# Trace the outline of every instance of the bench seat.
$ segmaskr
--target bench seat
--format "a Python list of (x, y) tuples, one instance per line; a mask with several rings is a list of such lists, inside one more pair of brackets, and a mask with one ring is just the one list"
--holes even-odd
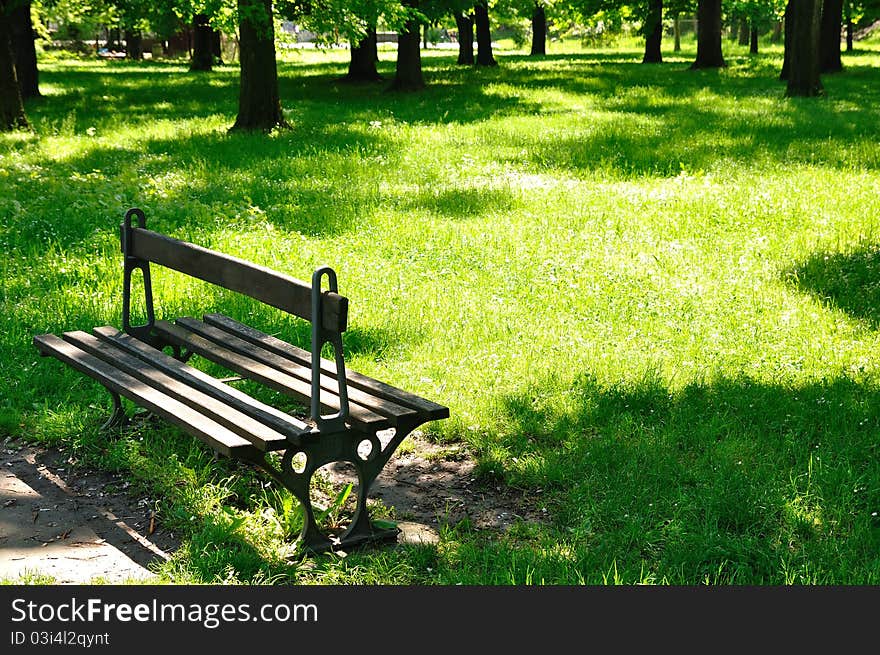
[[(156, 327), (158, 333), (170, 342), (226, 367), (243, 377), (256, 380), (297, 400), (307, 404), (311, 396), (311, 353), (221, 314), (206, 314), (203, 321), (187, 318), (177, 319), (174, 324), (158, 320)], [(346, 379), (350, 412), (349, 419), (353, 426), (372, 430), (398, 426), (404, 419), (420, 423), (449, 417), (449, 409), (411, 393), (355, 372), (346, 367)], [(327, 410), (339, 410), (338, 383), (336, 377), (336, 364), (331, 360), (321, 358), (321, 373), (322, 402)]]
[[(253, 459), (253, 450), (268, 452), (306, 443), (315, 435), (307, 422), (261, 402), (223, 382), (111, 326), (94, 328), (91, 334), (81, 331), (64, 332), (63, 339), (51, 334), (37, 335), (33, 341), (42, 354), (54, 356), (127, 398), (189, 431), (226, 456)], [(167, 341), (231, 370), (244, 378), (255, 380), (306, 405), (310, 400), (311, 353), (221, 314), (209, 314), (201, 321), (186, 317), (173, 322), (157, 321), (155, 330)], [(350, 412), (349, 420), (356, 428), (371, 431), (397, 427), (405, 420), (419, 424), (448, 417), (448, 408), (377, 380), (346, 369)], [(328, 410), (339, 410), (339, 401), (335, 362), (322, 358), (322, 407)]]

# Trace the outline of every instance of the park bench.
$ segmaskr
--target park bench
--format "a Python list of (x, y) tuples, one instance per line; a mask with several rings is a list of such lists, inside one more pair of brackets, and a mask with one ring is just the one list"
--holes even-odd
[[(449, 417), (449, 408), (345, 368), (342, 335), (347, 327), (348, 299), (338, 293), (336, 273), (327, 266), (315, 269), (310, 285), (281, 273), (146, 229), (146, 217), (140, 209), (128, 210), (120, 229), (123, 258), (122, 330), (107, 326), (81, 331), (38, 335), (32, 340), (42, 355), (54, 357), (101, 383), (111, 394), (114, 410), (105, 427), (117, 426), (127, 420), (121, 396), (173, 424), (209, 445), (216, 453), (254, 463), (291, 492), (302, 503), (304, 519), (299, 543), (318, 553), (396, 537), (398, 528), (378, 525), (371, 521), (366, 502), (370, 487), (400, 443), (420, 424)], [(156, 320), (153, 304), (150, 264), (162, 266), (245, 295), (311, 322), (311, 351), (304, 350), (224, 315), (212, 312), (199, 319)], [(356, 507), (348, 529), (339, 536), (327, 535), (319, 527), (309, 493), (313, 474), (324, 465), (346, 461), (357, 471), (358, 487)], [(290, 397), (311, 410), (304, 420), (260, 401), (229, 384), (229, 379), (213, 377), (187, 363), (194, 354), (207, 359), (245, 379), (253, 380)], [(146, 324), (131, 325), (132, 273), (141, 271)], [(325, 344), (332, 345), (333, 360), (320, 357)]]

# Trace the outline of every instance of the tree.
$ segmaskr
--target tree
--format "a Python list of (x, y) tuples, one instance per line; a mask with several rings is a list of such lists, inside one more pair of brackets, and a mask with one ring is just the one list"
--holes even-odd
[(779, 79), (782, 81), (787, 81), (789, 76), (791, 58), (793, 26), (793, 8), (794, 0), (787, 0), (783, 18), (784, 48), (784, 57)]
[(303, 15), (304, 22), (314, 32), (319, 35), (319, 42), (329, 45), (331, 36), (335, 40), (344, 39), (349, 42), (350, 61), (347, 73), (341, 80), (347, 82), (376, 82), (382, 79), (377, 70), (378, 52), (377, 25), (380, 17), (385, 13), (389, 14), (388, 24), (398, 28), (395, 14), (401, 12), (395, 6), (381, 0), (313, 0)]
[(366, 35), (357, 42), (350, 45), (350, 61), (347, 74), (343, 79), (347, 81), (358, 82), (374, 82), (381, 81), (382, 77), (378, 72), (377, 66), (378, 54), (378, 43), (376, 27), (372, 26), (367, 29)]
[(472, 65), (475, 63), (474, 50), (474, 19), (471, 14), (467, 14), (463, 11), (456, 11), (454, 15), (458, 33), (458, 40), (459, 50), (457, 63), (463, 65)]
[(204, 13), (197, 13), (192, 17), (193, 33), (193, 39), (192, 58), (190, 64), (190, 71), (211, 71), (213, 67), (213, 29), (210, 23), (210, 17)]
[[(574, 0), (575, 4), (567, 6), (579, 22), (601, 15), (604, 23), (612, 16), (618, 25), (624, 21), (635, 21), (640, 23), (639, 31), (645, 38), (645, 48), (642, 63), (662, 63), (661, 47), (662, 43), (664, 10), (674, 18), (673, 27), (677, 30), (677, 18), (680, 13), (691, 10), (691, 0), (641, 0), (637, 2), (624, 2), (620, 0)], [(679, 48), (679, 41), (676, 39), (676, 47)]]
[(418, 7), (417, 0), (403, 0), (411, 11), (405, 23), (403, 29), (398, 32), (398, 46), (395, 76), (389, 90), (402, 91), (414, 91), (423, 89), (425, 85), (422, 72), (420, 50), (420, 25), (417, 12)]
[(663, 28), (663, 0), (648, 0), (646, 14), (642, 29), (646, 39), (643, 63), (662, 63), (661, 45)]
[(144, 32), (150, 29), (149, 17), (152, 12), (170, 8), (170, 3), (152, 3), (145, 0), (112, 0), (119, 12), (120, 24), (125, 42), (126, 59), (137, 60), (143, 60), (142, 40)]
[(222, 63), (221, 41), (222, 31), (229, 33), (237, 30), (236, 14), (237, 6), (233, 0), (166, 0), (160, 3), (148, 3), (148, 9), (142, 12), (151, 31), (170, 36), (180, 30), (183, 25), (187, 25), (191, 40), (190, 71), (203, 72), (211, 72), (215, 63)]
[(135, 27), (131, 27), (124, 30), (124, 36), (126, 44), (125, 50), (127, 59), (136, 60), (143, 60), (143, 55), (142, 42), (143, 38), (141, 30)]
[(10, 35), (12, 47), (15, 58), (15, 67), (22, 100), (41, 96), (38, 84), (39, 76), (35, 44), (35, 34), (31, 14), (31, 2), (18, 1), (13, 3), (10, 15)]
[(827, 73), (839, 72), (843, 69), (841, 57), (841, 32), (843, 16), (843, 0), (823, 0), (821, 10), (820, 39), (820, 73)]
[(11, 12), (15, 0), (0, 0), (0, 131), (11, 131), (17, 129), (28, 129), (29, 125), (25, 112), (15, 66), (15, 56), (13, 52), (11, 36)]
[(739, 45), (749, 45), (749, 54), (758, 54), (759, 46), (759, 32), (768, 29), (773, 25), (777, 25), (785, 5), (778, 0), (727, 0), (725, 5), (729, 19), (740, 24)]
[(697, 55), (691, 69), (712, 68), (718, 68), (726, 66), (722, 53), (721, 20), (722, 13), (721, 0), (699, 0), (697, 10)]
[[(383, 79), (377, 70), (378, 51), (376, 30), (380, 19), (391, 29), (398, 32), (398, 45), (395, 75), (388, 90), (412, 91), (422, 89), (424, 85), (421, 62), (420, 39), (420, 25), (428, 20), (420, 8), (418, 0), (326, 0), (309, 0), (310, 9), (306, 14), (306, 26), (319, 35), (335, 34), (348, 40), (350, 44), (350, 61), (347, 75), (341, 79), (348, 82), (377, 82)], [(433, 12), (439, 10), (435, 3), (430, 3), (427, 10)], [(318, 39), (329, 43), (329, 35)]]
[(738, 40), (737, 41), (738, 45), (748, 45), (749, 41), (750, 21), (744, 17), (739, 20)]
[(497, 62), (493, 56), (491, 38), (491, 31), (489, 17), (489, 11), (488, 0), (478, 0), (474, 6), (475, 23), (477, 44), (477, 51), (476, 64), (479, 66), (496, 66)]
[(820, 78), (819, 41), (822, 0), (797, 0), (789, 2), (786, 32), (791, 28), (788, 80), (786, 96), (810, 97), (822, 95), (823, 89)]
[(546, 55), (546, 49), (547, 25), (546, 10), (544, 5), (541, 1), (535, 0), (531, 19), (532, 31), (532, 37), (530, 55), (535, 56)]
[(675, 52), (680, 52), (681, 48), (681, 43), (680, 18), (681, 14), (692, 13), (695, 9), (693, 0), (667, 0), (664, 4), (664, 9), (666, 16), (672, 18), (673, 35), (674, 41), (673, 48)]
[[(425, 16), (413, 6), (406, 6), (399, 0), (281, 0), (278, 4), (281, 15), (302, 25), (317, 35), (316, 40), (319, 45), (328, 46), (345, 41), (349, 43), (350, 60), (347, 74), (338, 81), (347, 82), (376, 82), (382, 79), (377, 69), (378, 53), (376, 30), (380, 19), (391, 29), (402, 32), (411, 17), (416, 19), (416, 29)], [(420, 59), (417, 64), (421, 76)]]
[(286, 127), (279, 96), (271, 0), (237, 0), (239, 25), (240, 75), (239, 112), (232, 130), (270, 130), (277, 127)]
[(222, 34), (221, 30), (212, 28), (211, 33), (211, 50), (213, 57), (213, 63), (219, 64), (223, 65), (222, 40)]

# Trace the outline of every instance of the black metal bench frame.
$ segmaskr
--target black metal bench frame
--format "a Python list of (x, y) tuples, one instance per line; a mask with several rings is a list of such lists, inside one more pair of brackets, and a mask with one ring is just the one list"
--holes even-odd
[[(82, 331), (37, 335), (33, 342), (43, 356), (53, 356), (101, 383), (111, 393), (114, 409), (105, 429), (126, 421), (122, 396), (204, 441), (218, 453), (253, 463), (293, 493), (305, 511), (300, 543), (311, 551), (335, 550), (396, 537), (398, 529), (377, 527), (370, 519), (367, 500), (371, 486), (401, 442), (420, 424), (449, 417), (448, 408), (345, 368), (342, 334), (347, 328), (348, 299), (338, 293), (336, 273), (327, 266), (314, 271), (311, 285), (252, 263), (147, 230), (145, 213), (136, 207), (128, 211), (120, 228), (123, 265), (122, 333), (109, 326), (93, 328), (92, 335)], [(311, 322), (311, 348), (308, 352), (220, 314), (206, 314), (202, 321), (183, 317), (171, 322), (155, 319), (151, 280), (151, 263), (239, 292)], [(312, 477), (321, 467), (336, 462), (351, 463), (358, 475), (357, 505), (348, 529), (336, 538), (320, 530), (310, 496)], [(310, 406), (310, 421), (306, 422), (259, 401), (185, 363), (194, 355), (204, 356), (246, 378), (260, 382)], [(131, 325), (132, 273), (141, 271), (147, 323)], [(335, 361), (320, 358), (323, 346), (332, 345)], [(394, 435), (383, 446), (378, 433), (392, 427)], [(282, 451), (279, 466), (269, 460), (268, 453)]]

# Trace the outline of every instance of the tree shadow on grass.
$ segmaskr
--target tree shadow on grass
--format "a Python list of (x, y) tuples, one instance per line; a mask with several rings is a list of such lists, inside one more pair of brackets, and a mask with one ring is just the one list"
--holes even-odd
[[(626, 175), (676, 175), (682, 170), (706, 170), (727, 163), (765, 161), (775, 163), (877, 168), (880, 158), (872, 148), (880, 113), (873, 67), (854, 65), (833, 80), (834, 93), (823, 101), (783, 101), (776, 77), (679, 70), (679, 63), (648, 67), (622, 56), (592, 54), (561, 56), (536, 62), (513, 58), (507, 68), (485, 71), (455, 66), (448, 57), (429, 62), (432, 84), (422, 93), (399, 96), (376, 86), (341, 87), (332, 83), (340, 68), (339, 62), (283, 66), (282, 97), (293, 128), (273, 135), (182, 134), (178, 127), (169, 127), (169, 136), (152, 135), (142, 144), (119, 148), (96, 148), (80, 156), (44, 163), (45, 174), (27, 183), (45, 186), (43, 197), (58, 195), (57, 181), (71, 177), (109, 176), (109, 171), (128, 172), (129, 183), (105, 190), (141, 206), (130, 183), (145, 178), (160, 178), (169, 188), (153, 199), (163, 220), (191, 223), (196, 217), (174, 219), (174, 210), (191, 197), (215, 204), (204, 211), (216, 214), (216, 204), (243, 202), (259, 208), (278, 207), (272, 215), (279, 227), (311, 235), (336, 234), (350, 229), (363, 206), (380, 202), (369, 182), (378, 166), (393, 170), (407, 150), (394, 130), (385, 132), (386, 125), (472, 123), (507, 117), (550, 118), (555, 113), (570, 114), (574, 109), (535, 99), (535, 89), (554, 90), (593, 102), (600, 112), (595, 121), (549, 138), (539, 128), (522, 134), (520, 147), (499, 156), (513, 165), (587, 172), (601, 170)], [(49, 83), (67, 90), (36, 106), (34, 121), (40, 132), (79, 136), (95, 125), (99, 136), (103, 131), (163, 119), (173, 123), (212, 116), (235, 115), (235, 73), (225, 70), (209, 76), (190, 76), (175, 66), (151, 67), (148, 75), (131, 65), (111, 74), (104, 69), (48, 70)], [(346, 164), (356, 184), (313, 173), (338, 155), (363, 161), (363, 171)], [(441, 213), (474, 199), (451, 198), (441, 203), (429, 198), (428, 205)], [(64, 217), (48, 217), (50, 223), (61, 224)], [(80, 202), (60, 203), (66, 211)]]
[(509, 211), (514, 205), (514, 199), (509, 191), (501, 189), (466, 187), (440, 190), (434, 189), (424, 189), (404, 201), (405, 206), (412, 209), (426, 209), (448, 218), (464, 220), (484, 215), (489, 213)]
[[(131, 125), (202, 118), (218, 115), (228, 116), (228, 126), (232, 125), (238, 106), (238, 70), (222, 69), (207, 75), (192, 75), (174, 64), (141, 66), (121, 64), (117, 70), (81, 68), (52, 68), (42, 73), (42, 82), (60, 90), (46, 99), (29, 103), (27, 109), (32, 122), (40, 133), (83, 134), (89, 127), (101, 131), (105, 124), (118, 125), (121, 116)], [(280, 63), (279, 68), (279, 92), (286, 117), (292, 122), (302, 121), (312, 125), (327, 123), (342, 125), (353, 121), (367, 124), (374, 119), (392, 115), (405, 122), (449, 122), (468, 123), (519, 112), (530, 107), (537, 110), (538, 104), (488, 90), (480, 82), (480, 71), (454, 68), (444, 63), (434, 74), (429, 66), (426, 73), (437, 77), (423, 92), (403, 95), (387, 91), (386, 85), (340, 85), (335, 82), (345, 66), (337, 61), (316, 64)]]
[(880, 246), (873, 244), (862, 246), (849, 252), (821, 252), (813, 254), (810, 258), (798, 264), (784, 274), (784, 278), (802, 291), (812, 294), (823, 302), (867, 323), (872, 330), (880, 327)]
[(577, 568), (588, 579), (614, 565), (625, 580), (638, 581), (648, 572), (656, 579), (688, 585), (704, 582), (775, 584), (807, 581), (857, 584), (880, 581), (880, 524), (875, 513), (880, 500), (880, 468), (877, 464), (876, 432), (880, 424), (880, 394), (876, 388), (845, 379), (794, 386), (769, 384), (745, 379), (721, 379), (673, 391), (650, 379), (633, 385), (599, 386), (590, 376), (580, 376), (567, 391), (533, 388), (502, 399), (500, 406), (511, 428), (502, 435), (488, 438), (482, 468), (503, 474), (511, 485), (545, 492), (539, 498), (555, 507), (554, 518), (559, 536), (574, 549), (572, 571), (559, 570), (531, 555), (534, 572), (566, 582), (576, 581)]

